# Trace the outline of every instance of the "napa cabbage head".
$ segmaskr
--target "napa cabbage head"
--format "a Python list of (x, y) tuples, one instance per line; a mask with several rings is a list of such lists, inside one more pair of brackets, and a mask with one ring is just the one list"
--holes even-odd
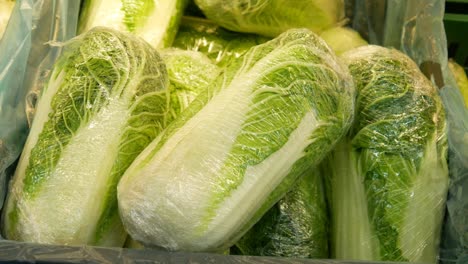
[(337, 24), (344, 18), (344, 0), (312, 0), (302, 1), (280, 0), (234, 0), (230, 1), (218, 0), (195, 0), (195, 2), (203, 12), (207, 18), (232, 31), (248, 33), (255, 33), (266, 36), (274, 37), (291, 28), (307, 28), (318, 33)]
[(119, 210), (126, 229), (133, 238), (146, 246), (156, 246), (174, 250), (205, 251), (221, 251), (231, 246), (285, 194), (304, 171), (320, 161), (348, 129), (353, 116), (354, 102), (354, 87), (349, 73), (321, 38), (307, 29), (294, 29), (284, 33), (277, 38), (252, 48), (233, 64), (229, 65), (210, 87), (197, 97), (182, 114), (167, 127), (163, 134), (152, 142), (139, 156), (125, 173), (118, 186)]
[(122, 174), (140, 152), (156, 137), (172, 118), (168, 110), (168, 76), (164, 62), (156, 51), (144, 41), (133, 36), (110, 29), (98, 27), (66, 43), (62, 54), (56, 63), (47, 86), (41, 94), (33, 124), (11, 184), (2, 224), (3, 233), (7, 239), (46, 244), (78, 245), (123, 246), (126, 236), (117, 211), (116, 186)]
[(184, 10), (187, 4), (187, 0), (83, 0), (79, 24), (78, 32), (83, 33), (94, 27), (99, 26), (109, 27), (118, 30), (134, 34), (142, 38), (156, 48), (170, 47), (175, 36)]
[(436, 263), (439, 245), (439, 239), (447, 192), (448, 180), (446, 123), (444, 109), (437, 90), (411, 59), (399, 51), (376, 46), (364, 46), (344, 53), (342, 57), (347, 64), (354, 79), (357, 91), (356, 116), (353, 126), (345, 139), (339, 143), (326, 162), (327, 186), (331, 209), (332, 223), (331, 250), (333, 258), (376, 261), (403, 261), (429, 263)]

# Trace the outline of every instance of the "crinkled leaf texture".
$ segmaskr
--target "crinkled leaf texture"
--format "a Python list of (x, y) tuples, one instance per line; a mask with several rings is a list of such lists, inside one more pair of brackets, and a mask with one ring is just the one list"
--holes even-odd
[(328, 258), (328, 225), (329, 227), (328, 217), (323, 180), (319, 169), (314, 167), (308, 170), (298, 183), (249, 230), (236, 244), (237, 248), (245, 255), (262, 256), (272, 256), (306, 258), (317, 258), (324, 259)]
[(201, 93), (210, 86), (221, 73), (221, 69), (217, 66), (206, 56), (200, 52), (175, 48), (161, 49), (161, 55), (166, 65), (170, 82), (170, 93), (171, 103), (170, 111), (172, 111), (174, 116), (178, 115), (189, 106), (192, 101)]
[(38, 103), (37, 113), (12, 182), (3, 219), (3, 233), (8, 239), (48, 244), (122, 246), (126, 236), (117, 211), (116, 187), (120, 177), (133, 160), (164, 128), (169, 119), (167, 94), (168, 78), (164, 63), (156, 51), (143, 40), (110, 29), (98, 27), (68, 42), (55, 65), (51, 78)]
[(79, 32), (83, 33), (97, 26), (110, 27), (120, 31), (130, 32), (144, 39), (154, 47), (161, 48), (170, 46), (176, 34), (184, 9), (187, 4), (187, 0), (83, 0), (83, 7), (80, 15)]
[(209, 89), (197, 97), (189, 107), (155, 140), (146, 148), (125, 173), (118, 186), (119, 210), (126, 229), (133, 238), (147, 246), (165, 247), (170, 250), (215, 251), (226, 249), (232, 245), (270, 208), (288, 191), (299, 176), (322, 159), (349, 128), (353, 114), (354, 100), (354, 86), (347, 68), (339, 62), (323, 40), (309, 30), (298, 29), (288, 31), (273, 40), (252, 48), (234, 64), (228, 67)]
[[(179, 114), (185, 110), (196, 97), (199, 94), (208, 88), (211, 83), (218, 77), (221, 71), (216, 65), (203, 54), (199, 52), (183, 50), (175, 48), (160, 49), (161, 56), (165, 63), (170, 83), (168, 96), (169, 104), (168, 111), (165, 124), (172, 122)], [(128, 236), (124, 246), (128, 248), (144, 248), (142, 245)]]
[(332, 226), (332, 256), (339, 259), (352, 259), (378, 261), (405, 261), (429, 263), (435, 263), (438, 252), (439, 239), (448, 185), (446, 119), (441, 100), (435, 87), (425, 77), (411, 59), (399, 51), (376, 46), (365, 46), (346, 52), (343, 56), (354, 78), (357, 91), (356, 118), (349, 134), (337, 147), (327, 160), (327, 187), (331, 206)]
[(172, 45), (182, 49), (197, 51), (204, 53), (206, 55), (219, 66), (225, 66), (236, 60), (249, 50), (253, 46), (261, 44), (269, 40), (268, 38), (252, 34), (246, 34), (228, 31), (210, 20), (192, 17), (183, 17), (179, 30)]
[(311, 0), (303, 1), (281, 0), (233, 0), (229, 1), (221, 0), (195, 0), (195, 2), (203, 12), (207, 18), (228, 29), (236, 32), (255, 33), (266, 36), (274, 37), (289, 29), (296, 28), (307, 28), (318, 33), (337, 24), (340, 20), (344, 18), (344, 0)]

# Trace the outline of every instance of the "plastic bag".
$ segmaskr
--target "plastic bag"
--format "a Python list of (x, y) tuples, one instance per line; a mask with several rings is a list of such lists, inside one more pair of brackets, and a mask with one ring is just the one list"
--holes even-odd
[(49, 75), (52, 66), (61, 49), (57, 46), (46, 44), (52, 42), (66, 41), (75, 35), (80, 1), (75, 1), (60, 0), (18, 0), (15, 6), (9, 23), (0, 44), (0, 199), (0, 209), (6, 192), (7, 169), (18, 158), (27, 135), (28, 129), (33, 116), (37, 97)]

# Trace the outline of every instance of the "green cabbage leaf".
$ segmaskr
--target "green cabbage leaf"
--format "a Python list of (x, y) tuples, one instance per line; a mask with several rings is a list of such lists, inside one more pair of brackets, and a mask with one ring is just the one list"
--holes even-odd
[(217, 66), (207, 57), (202, 53), (196, 51), (184, 50), (176, 48), (161, 49), (161, 55), (166, 65), (170, 83), (170, 109), (174, 117), (178, 115), (189, 106), (192, 101), (201, 93), (209, 87), (221, 73), (221, 69)]
[(307, 28), (317, 33), (336, 25), (344, 18), (344, 0), (311, 0), (303, 1), (281, 0), (233, 0), (229, 1), (221, 0), (195, 0), (195, 2), (205, 15), (209, 19), (215, 22), (225, 28), (237, 32), (254, 33), (270, 37), (275, 37), (288, 29), (297, 28)]

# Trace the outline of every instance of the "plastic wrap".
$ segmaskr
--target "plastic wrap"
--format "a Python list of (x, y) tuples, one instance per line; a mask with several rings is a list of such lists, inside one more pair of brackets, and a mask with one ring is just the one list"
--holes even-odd
[[(400, 49), (405, 45), (405, 51), (422, 66), (427, 64), (422, 64), (429, 56), (436, 65), (422, 67), (433, 71), (424, 71), (438, 85), (447, 111), (449, 131), (449, 141), (450, 173), (451, 179), (450, 190), (441, 257), (442, 262), (464, 264), (467, 260), (467, 214), (468, 189), (467, 142), (466, 137), (468, 129), (466, 110), (463, 106), (462, 96), (456, 88), (443, 63), (446, 59), (446, 51), (447, 47), (442, 22), (444, 0), (434, 0), (388, 1), (382, 0), (348, 0), (347, 5), (347, 13), (352, 22), (352, 27), (358, 30), (371, 43), (390, 46)], [(29, 262), (74, 263), (78, 262), (97, 263), (185, 262), (212, 262), (285, 263), (361, 263), (359, 262), (331, 260), (321, 261), (274, 258), (260, 258), (225, 256), (208, 254), (178, 253), (169, 253), (156, 250), (127, 251), (121, 249), (86, 247), (57, 247), (2, 241), (0, 245), (0, 260), (11, 262), (16, 259)], [(39, 11), (35, 12), (35, 20), (31, 19), (31, 8), (23, 4), (22, 19), (36, 21), (31, 24), (23, 23), (15, 29), (17, 36), (8, 40), (18, 39), (9, 51), (4, 53), (0, 43), (0, 56), (16, 57), (14, 65), (26, 65), (27, 57), (21, 54), (29, 44), (21, 45), (19, 27), (30, 27), (36, 25), (38, 18), (42, 21), (51, 20), (56, 22), (45, 22), (48, 26), (60, 23), (67, 19), (73, 20), (72, 12), (67, 16), (47, 15), (41, 16)], [(29, 81), (17, 76), (24, 76), (21, 69), (14, 76), (14, 82), (4, 86), (4, 79), (0, 79), (0, 87), (12, 87), (10, 93), (20, 93), (31, 88), (20, 84)], [(57, 34), (32, 34), (43, 39), (40, 43), (71, 33), (65, 29), (56, 31)], [(20, 105), (17, 109), (20, 113), (25, 105), (20, 96), (2, 100), (2, 107), (7, 104)], [(18, 132), (11, 142), (19, 142), (12, 147), (18, 152), (26, 134)], [(59, 4), (63, 1), (23, 1), (27, 2), (45, 2)], [(51, 7), (50, 11), (59, 13), (64, 9)], [(3, 118), (11, 128), (15, 121)], [(71, 7), (79, 1), (64, 1)], [(39, 44), (34, 47), (48, 48), (52, 46)], [(0, 59), (0, 72), (5, 73), (2, 62)], [(44, 56), (39, 56), (40, 60), (31, 62), (36, 63), (43, 60)], [(416, 5), (412, 8), (407, 8), (406, 5)], [(15, 72), (12, 68), (8, 68), (8, 72)], [(437, 69), (442, 69), (443, 80), (441, 74)], [(26, 131), (20, 130), (15, 125), (15, 131)], [(21, 51), (14, 53), (19, 46)], [(59, 46), (51, 48), (59, 50)], [(37, 3), (36, 10), (40, 10)], [(72, 22), (66, 25), (73, 26)], [(36, 33), (38, 27), (34, 27)]]
[(435, 87), (429, 82), (410, 58), (395, 50), (374, 46), (365, 46), (344, 53), (343, 57), (348, 65), (355, 82), (357, 91), (356, 118), (348, 136), (334, 150), (327, 161), (324, 176), (327, 180), (327, 190), (329, 194), (331, 222), (331, 243), (332, 257), (340, 259), (349, 259), (382, 261), (404, 261), (430, 263), (436, 263), (448, 184), (446, 120), (442, 102)]
[(133, 238), (147, 246), (159, 246), (170, 250), (215, 251), (226, 249), (232, 245), (271, 207), (288, 191), (296, 180), (305, 170), (319, 162), (347, 130), (352, 118), (354, 103), (354, 88), (347, 70), (318, 36), (305, 29), (287, 31), (275, 39), (251, 49), (235, 63), (225, 69), (224, 73), (207, 92), (199, 96), (165, 131), (163, 135), (151, 143), (127, 170), (118, 185), (119, 210), (126, 229)]
[[(328, 257), (328, 234), (329, 224), (327, 211), (325, 201), (325, 195), (322, 184), (322, 177), (319, 173), (319, 169), (311, 169), (290, 192), (271, 209), (264, 216), (253, 228), (246, 233), (236, 245), (240, 254), (249, 255), (295, 257), (306, 258), (324, 258)], [(348, 50), (368, 44), (356, 31), (348, 28), (337, 27), (325, 31), (320, 35), (334, 51), (335, 53), (340, 54)]]
[(301, 1), (279, 0), (234, 0), (230, 1), (216, 0), (195, 0), (195, 2), (203, 12), (207, 18), (228, 29), (237, 32), (254, 33), (270, 37), (274, 37), (291, 28), (307, 28), (317, 33), (323, 30), (337, 25), (344, 17), (344, 0), (317, 0)]
[(194, 51), (177, 49), (178, 48), (161, 49), (161, 55), (166, 65), (170, 82), (170, 108), (174, 115), (175, 116), (179, 115), (182, 111), (188, 107), (190, 103), (212, 83), (221, 73), (221, 69), (217, 66), (207, 57), (202, 53)]
[(10, 17), (14, 6), (16, 1), (14, 0), (0, 0), (0, 40), (1, 40), (8, 23)]
[(8, 26), (3, 37), (0, 42), (0, 199), (0, 208), (3, 202), (6, 191), (6, 178), (14, 168), (6, 169), (18, 158), (26, 138), (28, 127), (34, 114), (35, 105), (37, 96), (49, 74), (54, 62), (62, 47), (47, 44), (51, 42), (65, 41), (74, 36), (75, 32), (79, 8), (79, 1), (48, 1), (19, 0), (15, 6)]
[(325, 192), (321, 175), (319, 169), (314, 168), (307, 171), (307, 172), (292, 189), (274, 206), (235, 244), (243, 255), (264, 256), (271, 256), (324, 259), (328, 258), (329, 254), (328, 247), (329, 225), (327, 209), (325, 198)]
[(181, 25), (172, 46), (188, 50), (198, 51), (203, 53), (220, 66), (224, 66), (234, 61), (254, 46), (270, 40), (267, 38), (252, 34), (243, 34), (229, 31), (222, 28), (213, 22), (205, 19), (192, 17), (183, 17)]
[(99, 26), (110, 27), (122, 31), (132, 33), (144, 39), (154, 47), (159, 48), (170, 47), (177, 32), (180, 21), (188, 1), (186, 0), (167, 0), (133, 1), (96, 0), (83, 0), (82, 10), (80, 16), (79, 33), (83, 33), (94, 27)]
[(63, 52), (54, 66), (51, 77), (38, 102), (37, 111), (20, 160), (10, 187), (3, 217), (3, 232), (8, 239), (45, 244), (123, 246), (126, 236), (117, 213), (116, 187), (121, 175), (143, 148), (166, 126), (168, 78), (165, 65), (156, 51), (143, 40), (106, 28), (96, 28), (67, 42)]
[(425, 74), (439, 89), (447, 115), (449, 152), (449, 168), (450, 180), (449, 191), (440, 255), (441, 262), (462, 264), (468, 261), (468, 148), (468, 111), (464, 106), (463, 98), (447, 66), (447, 42), (445, 34), (443, 21), (445, 0), (414, 0), (410, 1), (398, 0), (377, 1), (367, 0), (353, 0), (354, 12), (352, 22), (353, 28), (357, 29), (370, 43), (393, 47), (401, 50), (410, 56), (419, 66)]

